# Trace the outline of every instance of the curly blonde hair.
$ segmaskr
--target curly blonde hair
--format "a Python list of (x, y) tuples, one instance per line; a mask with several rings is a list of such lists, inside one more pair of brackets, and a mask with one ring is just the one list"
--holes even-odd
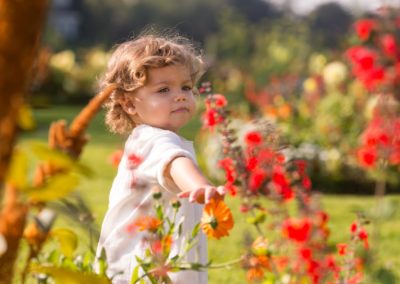
[(149, 69), (181, 64), (187, 67), (190, 73), (194, 86), (204, 72), (204, 66), (201, 54), (187, 38), (177, 35), (162, 36), (153, 34), (144, 34), (135, 39), (119, 44), (115, 49), (111, 56), (106, 70), (99, 82), (99, 87), (101, 91), (110, 86), (115, 86), (109, 98), (104, 104), (106, 111), (105, 122), (111, 132), (121, 134), (128, 134), (135, 126), (135, 124), (127, 113), (123, 109), (120, 103), (123, 95), (128, 92), (133, 92), (146, 84), (147, 76), (147, 71)]

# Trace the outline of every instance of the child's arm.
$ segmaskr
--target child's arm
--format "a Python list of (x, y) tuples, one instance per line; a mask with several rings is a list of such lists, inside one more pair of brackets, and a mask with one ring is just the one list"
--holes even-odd
[(178, 197), (189, 197), (189, 201), (192, 202), (196, 201), (200, 203), (209, 203), (211, 198), (220, 198), (226, 193), (223, 186), (216, 187), (211, 184), (204, 176), (201, 172), (199, 168), (195, 165), (191, 159), (182, 156), (176, 158), (172, 161), (170, 163), (166, 169), (165, 174), (170, 176), (176, 184), (183, 192), (178, 195)]

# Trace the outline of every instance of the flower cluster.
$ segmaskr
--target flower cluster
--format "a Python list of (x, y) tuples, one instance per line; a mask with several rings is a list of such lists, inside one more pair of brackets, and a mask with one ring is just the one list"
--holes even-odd
[[(246, 270), (248, 281), (266, 281), (270, 283), (282, 282), (287, 283), (359, 283), (357, 279), (363, 279), (360, 271), (356, 272), (356, 266), (348, 266), (350, 259), (355, 264), (356, 254), (352, 254), (345, 266), (341, 265), (340, 258), (343, 254), (343, 247), (337, 256), (329, 250), (328, 242), (329, 234), (328, 223), (329, 217), (320, 207), (311, 190), (312, 184), (307, 174), (307, 163), (303, 160), (287, 160), (279, 147), (278, 136), (273, 126), (268, 122), (259, 120), (255, 123), (253, 128), (245, 132), (242, 137), (238, 137), (238, 131), (231, 127), (226, 106), (217, 106), (216, 100), (221, 100), (221, 95), (213, 96), (210, 91), (207, 98), (208, 105), (206, 112), (212, 113), (214, 111), (219, 114), (219, 124), (210, 125), (205, 123), (205, 127), (217, 128), (222, 137), (222, 142), (224, 158), (219, 161), (219, 165), (225, 172), (226, 182), (225, 186), (233, 196), (240, 198), (241, 204), (240, 209), (247, 221), (256, 229), (257, 235), (250, 243), (249, 247), (242, 256), (241, 267)], [(365, 248), (368, 248), (368, 235), (363, 227), (359, 226), (352, 236), (352, 240), (363, 240)], [(292, 210), (294, 202), (297, 210)]]
[[(233, 228), (233, 218), (229, 208), (225, 204), (222, 200), (216, 200), (212, 199), (210, 203), (205, 206), (200, 223), (194, 226), (191, 234), (181, 239), (182, 233), (183, 220), (177, 220), (177, 214), (182, 204), (178, 201), (171, 201), (170, 207), (173, 208), (173, 216), (168, 215), (164, 205), (165, 201), (162, 198), (162, 193), (158, 191), (153, 193), (153, 200), (155, 216), (149, 215), (141, 215), (126, 227), (127, 232), (134, 235), (140, 233), (145, 252), (143, 257), (135, 256), (136, 260), (138, 264), (133, 271), (131, 283), (140, 283), (145, 279), (153, 283), (171, 283), (170, 274), (182, 270), (201, 270), (211, 268), (211, 263), (201, 263), (187, 262), (185, 258), (189, 251), (196, 245), (199, 232), (201, 228), (207, 236), (218, 239), (225, 236), (229, 235), (229, 231)], [(185, 241), (179, 245), (181, 248), (176, 256), (172, 254), (172, 248), (174, 243), (178, 238)]]
[(388, 11), (384, 11), (384, 17), (359, 19), (354, 25), (359, 42), (360, 43), (347, 50), (347, 56), (351, 63), (353, 75), (361, 81), (367, 89), (374, 90), (378, 88), (385, 89), (394, 87), (399, 88), (398, 80), (400, 77), (400, 50), (398, 44), (398, 31), (400, 30), (399, 17), (394, 13)]
[(355, 31), (361, 44), (352, 47), (346, 52), (353, 67), (353, 73), (370, 91), (379, 91), (377, 102), (374, 107), (372, 116), (361, 136), (361, 145), (357, 152), (359, 161), (362, 166), (369, 169), (374, 169), (378, 168), (383, 169), (388, 165), (396, 166), (400, 164), (400, 128), (399, 105), (398, 100), (396, 100), (400, 89), (399, 81), (400, 75), (400, 49), (398, 45), (400, 27), (399, 22), (400, 18), (396, 14), (389, 10), (383, 10), (381, 17), (361, 19), (355, 23)]
[(386, 119), (376, 113), (372, 120), (368, 124), (361, 137), (362, 144), (358, 152), (358, 156), (361, 166), (368, 168), (376, 168), (379, 164), (379, 160), (385, 161), (390, 165), (400, 165), (400, 117), (396, 117), (391, 119)]

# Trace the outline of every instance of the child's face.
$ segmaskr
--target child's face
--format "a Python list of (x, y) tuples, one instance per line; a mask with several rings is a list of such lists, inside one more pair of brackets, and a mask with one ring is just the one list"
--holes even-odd
[(164, 67), (149, 69), (147, 75), (147, 81), (145, 85), (137, 90), (131, 100), (133, 107), (133, 118), (136, 124), (147, 124), (156, 127), (173, 131), (175, 132), (187, 123), (193, 117), (195, 110), (195, 101), (192, 89), (193, 85), (188, 68), (182, 65), (172, 65)]

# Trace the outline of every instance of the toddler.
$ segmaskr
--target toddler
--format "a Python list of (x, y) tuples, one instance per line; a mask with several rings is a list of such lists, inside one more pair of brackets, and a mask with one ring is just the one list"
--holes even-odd
[[(107, 256), (108, 276), (115, 276), (112, 282), (118, 284), (129, 283), (133, 269), (137, 264), (135, 256), (143, 257), (144, 253), (143, 236), (141, 232), (129, 233), (126, 227), (140, 216), (152, 214), (152, 188), (157, 185), (161, 190), (166, 201), (181, 197), (189, 197), (182, 200), (176, 220), (183, 218), (183, 233), (181, 238), (174, 239), (171, 251), (171, 257), (180, 252), (183, 237), (187, 236), (200, 220), (204, 203), (208, 203), (212, 197), (221, 197), (224, 193), (223, 187), (215, 187), (206, 179), (198, 168), (192, 143), (178, 135), (178, 131), (192, 118), (195, 112), (195, 85), (203, 72), (203, 63), (200, 55), (188, 40), (180, 36), (168, 37), (152, 35), (143, 35), (133, 40), (120, 44), (112, 54), (106, 72), (100, 82), (100, 88), (104, 89), (112, 85), (115, 89), (106, 104), (106, 123), (112, 132), (129, 135), (126, 141), (121, 161), (109, 195), (109, 205), (102, 226), (97, 253), (104, 249)], [(200, 284), (207, 283), (207, 273), (203, 271), (181, 271), (168, 274), (174, 283), (183, 284)], [(185, 261), (207, 264), (207, 246), (205, 236), (200, 231), (197, 246), (190, 250)]]

